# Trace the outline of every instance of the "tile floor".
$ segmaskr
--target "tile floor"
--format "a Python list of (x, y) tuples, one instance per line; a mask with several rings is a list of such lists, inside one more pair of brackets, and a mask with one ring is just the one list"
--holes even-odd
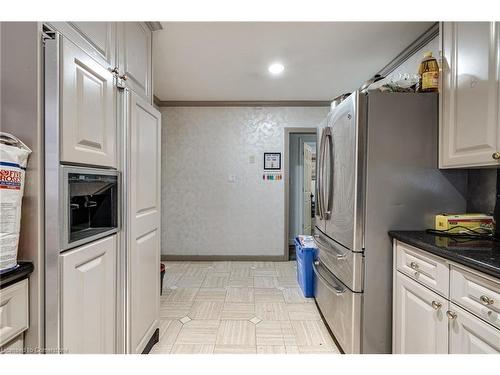
[(278, 354), (323, 353), (335, 354), (339, 352), (321, 319), (313, 299), (304, 298), (297, 284), (295, 262), (245, 262), (239, 261), (199, 262), (164, 262), (166, 267), (160, 311), (161, 318), (159, 343), (152, 349), (151, 353), (164, 354), (215, 354), (224, 353), (247, 354)]

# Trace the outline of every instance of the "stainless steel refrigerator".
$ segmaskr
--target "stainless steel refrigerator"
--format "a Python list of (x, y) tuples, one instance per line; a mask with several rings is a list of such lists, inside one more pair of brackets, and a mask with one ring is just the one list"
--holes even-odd
[(328, 326), (345, 353), (391, 353), (392, 304), (392, 244), (388, 234), (388, 230), (419, 230), (432, 227), (434, 214), (445, 212), (465, 212), (465, 174), (459, 171), (441, 171), (437, 169), (438, 135), (438, 94), (355, 92), (333, 109), (320, 127), (318, 134), (317, 165), (317, 199), (315, 223), (315, 239), (319, 249), (318, 260), (314, 263), (315, 279), (315, 298)]

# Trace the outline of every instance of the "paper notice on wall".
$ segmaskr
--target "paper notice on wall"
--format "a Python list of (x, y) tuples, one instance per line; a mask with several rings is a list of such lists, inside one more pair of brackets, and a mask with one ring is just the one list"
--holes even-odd
[(24, 188), (25, 177), (25, 173), (28, 157), (31, 152), (29, 148), (16, 138), (9, 134), (0, 132), (0, 271), (17, 266), (17, 253), (18, 249), (21, 217), (21, 207)]

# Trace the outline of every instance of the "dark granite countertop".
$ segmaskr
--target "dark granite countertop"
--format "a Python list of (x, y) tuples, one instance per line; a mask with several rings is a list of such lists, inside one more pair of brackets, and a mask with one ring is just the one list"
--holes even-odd
[(17, 267), (7, 271), (0, 273), (0, 289), (4, 288), (17, 282), (29, 276), (34, 270), (34, 266), (32, 262), (26, 261), (19, 261)]
[(389, 235), (393, 238), (428, 252), (485, 273), (500, 279), (500, 242), (491, 240), (480, 240), (458, 239), (427, 233), (424, 231), (390, 231)]

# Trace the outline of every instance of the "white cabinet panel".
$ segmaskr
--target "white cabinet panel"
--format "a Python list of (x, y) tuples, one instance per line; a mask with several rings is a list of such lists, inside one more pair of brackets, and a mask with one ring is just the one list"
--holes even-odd
[(125, 75), (127, 79), (123, 82), (138, 94), (151, 103), (152, 93), (151, 77), (152, 73), (151, 48), (151, 31), (145, 23), (141, 22), (123, 22), (119, 24), (118, 40), (119, 50), (119, 67), (120, 75)]
[(393, 344), (394, 353), (401, 354), (442, 354), (448, 352), (448, 321), (445, 313), (448, 303), (444, 298), (435, 293), (399, 272), (396, 272), (396, 279), (394, 295), (396, 307), (395, 310), (395, 322), (393, 336), (394, 343)]
[(116, 145), (117, 131), (115, 111), (116, 111), (114, 78), (112, 73), (100, 65), (88, 55), (65, 38), (62, 37), (61, 98), (61, 161), (115, 167), (116, 163)]
[(499, 103), (499, 63), (498, 56), (499, 34), (498, 25), (493, 22), (445, 22), (442, 26), (443, 55), (442, 72), (442, 98), (440, 140), (440, 167), (496, 166), (500, 165), (500, 161), (493, 158), (493, 154), (500, 150)]
[(450, 348), (449, 350), (450, 354), (500, 354), (500, 330), (499, 330), (464, 310), (451, 302), (450, 311), (456, 315), (456, 318), (450, 321), (450, 329), (449, 338)]
[(128, 178), (129, 184), (128, 200), (129, 258), (129, 309), (130, 313), (129, 326), (130, 337), (128, 351), (132, 353), (141, 353), (154, 331), (158, 327), (159, 315), (160, 223), (161, 214), (160, 191), (160, 166), (161, 114), (135, 93), (129, 92), (129, 127), (130, 141), (128, 158), (129, 162)]
[(5, 288), (0, 291), (0, 346), (2, 346), (24, 331), (28, 328), (28, 279), (23, 280)]
[(113, 235), (61, 254), (62, 274), (61, 283), (62, 287), (61, 298), (61, 334), (62, 340), (61, 347), (65, 352), (75, 354), (96, 353), (103, 354), (115, 352), (115, 323), (116, 295), (116, 256), (117, 236)]
[(56, 22), (52, 25), (61, 32), (66, 37), (91, 56), (104, 67), (109, 68), (113, 68), (116, 63), (116, 22)]

